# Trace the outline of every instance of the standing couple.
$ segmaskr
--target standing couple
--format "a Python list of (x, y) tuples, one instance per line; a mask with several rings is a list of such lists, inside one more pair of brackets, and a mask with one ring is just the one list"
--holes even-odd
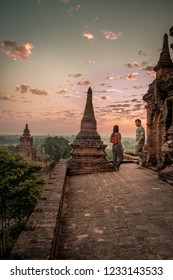
[[(120, 134), (118, 125), (114, 125), (113, 129), (113, 133), (111, 134), (110, 141), (113, 145), (112, 147), (113, 157), (113, 164), (115, 168), (115, 171), (118, 171), (122, 162), (123, 158), (123, 150), (121, 140), (121, 134)], [(145, 155), (144, 152), (145, 135), (145, 131), (141, 124), (141, 120), (140, 119), (136, 119), (135, 122), (137, 128), (136, 131), (136, 139), (135, 154), (138, 155), (139, 159), (139, 168), (143, 168)]]

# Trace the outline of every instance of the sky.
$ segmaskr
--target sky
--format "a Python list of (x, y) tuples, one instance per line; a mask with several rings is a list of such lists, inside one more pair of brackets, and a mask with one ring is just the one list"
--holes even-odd
[[(140, 118), (144, 127), (146, 128), (146, 108), (142, 98), (148, 89), (148, 85), (156, 78), (153, 68), (158, 62), (162, 46), (164, 33), (168, 33), (173, 23), (172, 13), (173, 9), (173, 0), (167, 0), (89, 0), (0, 0), (0, 134), (22, 134), (27, 122), (32, 135), (66, 135), (77, 134), (80, 130), (80, 125), (86, 102), (87, 91), (90, 86), (93, 91), (93, 102), (97, 126), (97, 130), (100, 135), (110, 135), (114, 124), (118, 124), (123, 138), (134, 136), (136, 128), (134, 122), (136, 118)], [(169, 44), (173, 43), (173, 38), (169, 36)]]

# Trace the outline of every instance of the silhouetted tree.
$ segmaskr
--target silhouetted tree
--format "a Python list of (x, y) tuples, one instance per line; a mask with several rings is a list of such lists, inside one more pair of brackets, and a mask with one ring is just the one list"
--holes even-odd
[(64, 137), (60, 137), (54, 136), (56, 137), (50, 137), (50, 136), (45, 139), (43, 144), (42, 145), (43, 149), (44, 148), (45, 153), (49, 155), (52, 160), (58, 161), (62, 158), (67, 158), (70, 156), (71, 146), (69, 145), (69, 141), (63, 138)]

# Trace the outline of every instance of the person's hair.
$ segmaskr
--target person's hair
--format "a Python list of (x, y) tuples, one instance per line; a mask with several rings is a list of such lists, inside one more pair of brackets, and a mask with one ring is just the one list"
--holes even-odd
[(135, 122), (137, 122), (141, 123), (141, 120), (140, 119), (136, 119)]
[(113, 129), (113, 133), (119, 132), (119, 126), (118, 125), (114, 125)]

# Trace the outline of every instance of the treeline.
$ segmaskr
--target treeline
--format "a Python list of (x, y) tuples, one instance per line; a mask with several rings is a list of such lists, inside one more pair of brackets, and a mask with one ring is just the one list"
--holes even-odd
[(56, 162), (60, 160), (62, 158), (69, 158), (70, 156), (71, 149), (71, 145), (70, 145), (69, 141), (62, 137), (54, 136), (56, 137), (49, 137), (51, 136), (47, 137), (41, 145), (40, 148), (40, 153), (44, 153), (43, 152), (49, 156), (50, 158)]
[[(122, 140), (122, 144), (124, 152), (124, 153), (133, 155), (134, 154), (135, 144), (135, 139), (133, 138), (123, 138)], [(111, 160), (113, 156), (112, 153), (112, 145), (109, 141), (109, 140), (105, 141), (104, 141), (107, 146), (106, 150), (107, 156), (105, 157), (109, 160)]]

